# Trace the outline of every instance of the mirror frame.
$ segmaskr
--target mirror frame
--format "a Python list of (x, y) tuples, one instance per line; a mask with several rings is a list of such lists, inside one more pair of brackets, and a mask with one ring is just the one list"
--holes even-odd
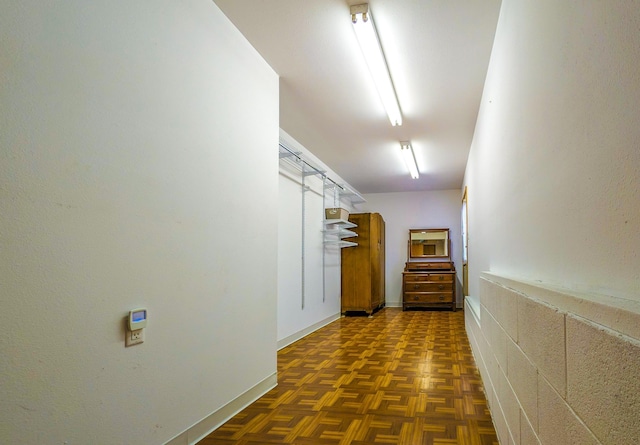
[[(439, 229), (409, 229), (408, 252), (408, 257), (411, 259), (438, 258), (447, 258), (447, 259), (451, 257), (451, 249), (450, 230), (447, 228), (443, 228)], [(442, 232), (446, 233), (445, 245), (446, 253), (445, 255), (429, 254), (414, 254), (411, 248), (412, 247), (413, 235), (415, 233), (424, 233), (427, 232)]]

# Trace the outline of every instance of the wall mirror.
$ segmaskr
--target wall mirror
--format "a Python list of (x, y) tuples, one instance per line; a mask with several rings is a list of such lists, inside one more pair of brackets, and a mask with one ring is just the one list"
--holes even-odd
[(409, 258), (449, 258), (449, 229), (409, 229)]

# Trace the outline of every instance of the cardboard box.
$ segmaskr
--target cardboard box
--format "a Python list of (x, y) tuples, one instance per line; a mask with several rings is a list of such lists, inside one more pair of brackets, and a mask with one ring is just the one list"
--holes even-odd
[(346, 209), (340, 208), (326, 208), (325, 211), (325, 215), (326, 219), (335, 219), (348, 220), (349, 214), (349, 213)]

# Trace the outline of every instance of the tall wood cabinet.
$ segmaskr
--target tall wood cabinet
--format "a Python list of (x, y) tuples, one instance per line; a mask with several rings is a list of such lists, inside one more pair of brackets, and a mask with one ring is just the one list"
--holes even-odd
[(341, 313), (352, 311), (365, 312), (370, 315), (385, 304), (385, 221), (379, 213), (354, 213), (349, 216), (349, 221), (355, 223), (358, 227), (351, 229), (359, 236), (345, 239), (348, 241), (357, 242), (357, 246), (342, 249), (341, 254), (342, 265), (341, 274)]

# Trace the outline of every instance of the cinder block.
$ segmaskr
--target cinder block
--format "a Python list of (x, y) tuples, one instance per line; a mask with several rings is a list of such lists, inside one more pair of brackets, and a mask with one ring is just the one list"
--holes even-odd
[(492, 401), (491, 396), (492, 398), (494, 393), (493, 389), (484, 358), (482, 354), (482, 350), (477, 341), (478, 337), (469, 336), (470, 343), (472, 348), (472, 351), (476, 365), (480, 374), (486, 396), (489, 403)]
[(520, 348), (514, 343), (509, 340), (508, 347), (508, 363), (507, 376), (513, 388), (521, 406), (532, 425), (537, 432), (538, 416), (537, 395), (538, 375), (536, 367), (528, 359)]
[(474, 354), (478, 353), (477, 349), (477, 345), (476, 332), (477, 324), (473, 316), (469, 313), (470, 309), (469, 310), (466, 306), (464, 310), (465, 312), (465, 330), (469, 339)]
[(521, 295), (515, 291), (496, 284), (496, 287), (494, 292), (496, 305), (494, 313), (494, 316), (504, 330), (514, 341), (518, 342), (518, 299)]
[[(485, 392), (485, 396), (488, 404), (491, 410), (495, 407), (496, 401), (496, 389), (493, 382), (490, 369), (491, 364), (487, 365), (487, 361), (482, 361), (483, 366), (482, 369), (478, 368), (481, 374), (483, 386)], [(493, 377), (495, 380), (495, 371)]]
[(562, 396), (566, 396), (565, 318), (565, 314), (536, 300), (531, 299), (524, 296), (518, 296), (518, 344), (527, 357), (531, 360), (538, 369), (557, 390)]
[(479, 280), (480, 302), (490, 313), (493, 313), (495, 309), (495, 291), (497, 284), (493, 282), (481, 277)]
[(500, 445), (516, 445), (512, 438), (509, 432), (503, 410), (499, 403), (497, 404), (495, 409), (491, 412), (494, 425), (499, 441)]
[(567, 316), (567, 374), (568, 378), (567, 399), (569, 404), (586, 425), (603, 444), (628, 445), (637, 445), (640, 441), (640, 342), (616, 333), (582, 319)]
[(521, 427), (520, 438), (520, 445), (541, 445), (541, 444), (524, 412), (520, 411), (521, 418), (520, 423)]
[(497, 392), (499, 379), (502, 372), (498, 364), (494, 354), (491, 351), (487, 341), (483, 336), (483, 346), (485, 353), (483, 357), (487, 372), (487, 376), (490, 382), (484, 382), (485, 386), (490, 384), (493, 388), (494, 392)]
[(498, 382), (498, 392), (497, 396), (500, 404), (502, 407), (506, 424), (511, 436), (516, 444), (520, 444), (520, 416), (521, 408), (515, 393), (506, 376), (502, 372)]
[(493, 356), (490, 352), (490, 348), (479, 326), (477, 321), (470, 308), (465, 307), (465, 324), (476, 365), (480, 373), (488, 402), (491, 406), (492, 399), (494, 392), (490, 376), (489, 367), (492, 364), (487, 365), (487, 358)]
[(538, 400), (539, 414), (538, 425), (539, 437), (543, 444), (587, 445), (600, 445), (600, 443), (570, 408), (566, 402), (542, 376), (539, 376), (538, 389)]
[(481, 310), (481, 320), (482, 330), (491, 348), (493, 354), (495, 355), (498, 364), (506, 373), (507, 359), (507, 336), (501, 327), (491, 314), (486, 311), (483, 306)]

